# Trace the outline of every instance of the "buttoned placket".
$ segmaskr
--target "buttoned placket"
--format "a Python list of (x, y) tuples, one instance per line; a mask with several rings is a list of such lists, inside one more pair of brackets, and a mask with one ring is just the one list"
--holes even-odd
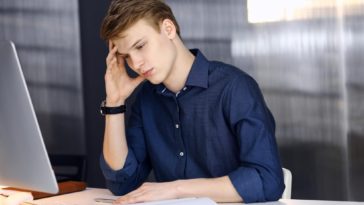
[(177, 140), (179, 149), (176, 154), (177, 154), (178, 160), (177, 170), (176, 170), (180, 178), (185, 178), (186, 160), (187, 162), (186, 155), (186, 151), (182, 134), (182, 130), (180, 122), (180, 110), (179, 99), (182, 95), (181, 94), (187, 90), (187, 87), (184, 87), (183, 89), (175, 94), (174, 99), (176, 110), (176, 112), (174, 116), (175, 130), (175, 139)]
[(177, 150), (175, 150), (176, 158), (177, 158), (176, 175), (180, 178), (185, 178), (185, 172), (187, 159), (186, 156), (186, 151), (182, 134), (182, 130), (180, 122), (180, 109), (179, 100), (187, 90), (187, 87), (182, 88), (181, 91), (178, 92), (174, 94), (165, 87), (161, 90), (161, 94), (167, 97), (169, 97), (173, 98), (174, 106), (174, 110), (176, 111), (172, 111), (174, 128), (173, 126), (174, 132), (174, 138), (176, 141), (176, 145)]

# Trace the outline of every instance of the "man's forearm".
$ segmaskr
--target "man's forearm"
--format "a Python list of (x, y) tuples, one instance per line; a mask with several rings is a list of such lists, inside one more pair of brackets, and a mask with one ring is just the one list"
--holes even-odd
[(212, 199), (217, 202), (242, 202), (243, 200), (238, 193), (231, 182), (228, 176), (216, 178), (207, 179), (203, 178), (198, 179), (182, 180), (176, 181), (176, 189), (178, 198), (189, 197), (208, 197)]
[(125, 133), (124, 114), (119, 114), (115, 115), (109, 115), (105, 116), (106, 119), (105, 124), (105, 128), (103, 148), (103, 152), (105, 160), (110, 167), (114, 170), (118, 170), (123, 168), (128, 152), (128, 148), (126, 140)]

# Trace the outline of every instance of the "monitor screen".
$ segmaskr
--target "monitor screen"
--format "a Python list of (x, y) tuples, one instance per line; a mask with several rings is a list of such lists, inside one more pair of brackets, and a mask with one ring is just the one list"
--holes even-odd
[(7, 41), (0, 41), (0, 185), (49, 193), (58, 193), (58, 187), (54, 173), (49, 160), (42, 136), (34, 110), (28, 90), (19, 61), (14, 43)]

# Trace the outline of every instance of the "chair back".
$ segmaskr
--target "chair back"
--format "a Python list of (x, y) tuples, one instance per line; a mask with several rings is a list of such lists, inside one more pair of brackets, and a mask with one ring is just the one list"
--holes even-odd
[(284, 199), (291, 199), (291, 194), (292, 180), (292, 176), (291, 171), (285, 168), (282, 168), (284, 177), (285, 190), (284, 191), (281, 198)]

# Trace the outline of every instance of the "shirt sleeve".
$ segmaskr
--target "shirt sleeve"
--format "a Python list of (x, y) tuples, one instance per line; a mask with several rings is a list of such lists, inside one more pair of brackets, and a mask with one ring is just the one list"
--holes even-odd
[(143, 130), (142, 124), (140, 116), (140, 101), (136, 100), (131, 109), (130, 118), (128, 122), (128, 126), (126, 129), (126, 135), (128, 146), (128, 152), (126, 160), (123, 168), (119, 170), (112, 170), (105, 160), (103, 154), (101, 154), (100, 159), (100, 165), (101, 169), (106, 181), (106, 185), (109, 190), (115, 195), (123, 195), (135, 189), (141, 185), (146, 179), (151, 171), (151, 167), (150, 163), (148, 159)]
[(225, 111), (230, 123), (231, 129), (238, 138), (239, 148), (239, 154), (240, 166), (228, 175), (233, 185), (242, 198), (245, 203), (269, 201), (274, 201), (280, 199), (284, 189), (283, 175), (276, 142), (275, 137), (275, 123), (272, 115), (265, 103), (260, 90), (256, 82), (249, 76), (244, 74), (235, 78), (230, 85), (229, 93), (227, 94)]

